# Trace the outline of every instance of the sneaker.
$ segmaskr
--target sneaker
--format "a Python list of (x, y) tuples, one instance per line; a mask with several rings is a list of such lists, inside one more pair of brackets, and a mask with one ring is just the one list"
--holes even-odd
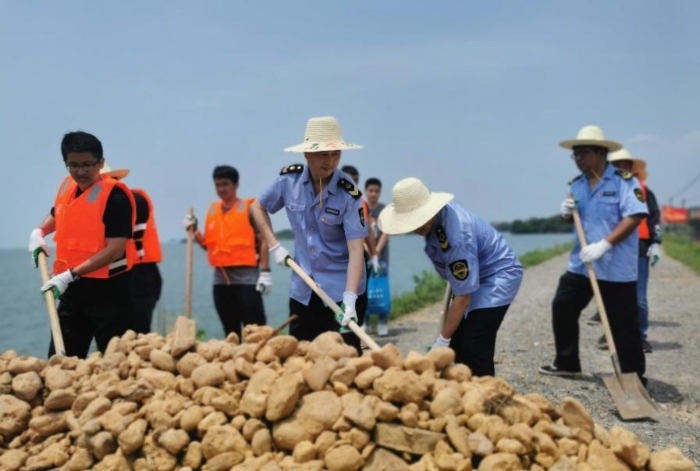
[(385, 323), (381, 323), (381, 321), (378, 325), (378, 336), (382, 337), (387, 336), (388, 336), (388, 331), (387, 324)]
[(608, 348), (608, 343), (605, 335), (602, 335), (597, 341), (597, 348), (601, 350), (607, 350)]
[(541, 374), (554, 376), (567, 377), (577, 377), (581, 375), (581, 371), (570, 371), (564, 370), (559, 368), (553, 364), (545, 365), (540, 367), (537, 371)]
[(365, 333), (368, 334), (372, 334), (372, 327), (370, 322), (368, 321), (365, 323), (364, 323), (362, 327)]
[(653, 351), (653, 349), (651, 345), (647, 340), (643, 340), (642, 343), (642, 349), (644, 353), (652, 353)]
[(589, 325), (597, 325), (601, 324), (601, 319), (600, 314), (601, 313), (597, 312), (595, 314), (588, 319), (586, 323)]

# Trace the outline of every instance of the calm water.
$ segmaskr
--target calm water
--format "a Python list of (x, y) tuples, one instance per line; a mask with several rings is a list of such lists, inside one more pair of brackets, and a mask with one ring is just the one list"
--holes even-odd
[[(45, 357), (50, 331), (47, 312), (43, 298), (39, 291), (41, 284), (40, 272), (34, 269), (28, 252), (23, 249), (0, 249), (0, 296), (2, 300), (0, 312), (0, 352), (11, 349), (23, 354)], [(184, 312), (185, 260), (186, 245), (175, 243), (164, 244), (164, 259), (160, 267), (164, 281), (163, 294), (154, 314), (154, 331), (172, 326), (177, 315)], [(391, 239), (391, 258), (390, 273), (392, 296), (412, 290), (414, 286), (413, 276), (425, 270), (432, 270), (432, 266), (423, 252), (423, 239), (417, 236), (400, 236)], [(208, 265), (205, 252), (195, 245), (192, 312), (198, 327), (206, 332), (208, 337), (223, 337), (223, 332), (213, 305), (212, 292), (212, 270)], [(292, 270), (274, 265), (272, 273), (274, 285), (271, 293), (264, 298), (268, 324), (275, 326), (281, 324), (288, 315), (288, 285)], [(516, 235), (506, 234), (509, 243), (518, 255), (540, 248), (546, 248), (569, 241), (573, 238), (570, 234)], [(292, 252), (293, 241), (283, 241), (284, 245)]]

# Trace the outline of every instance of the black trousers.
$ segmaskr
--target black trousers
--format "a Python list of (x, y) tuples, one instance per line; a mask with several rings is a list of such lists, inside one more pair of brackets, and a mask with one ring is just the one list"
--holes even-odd
[[(58, 314), (67, 356), (75, 356), (86, 359), (93, 336), (100, 352), (104, 353), (110, 340), (115, 336), (122, 336), (128, 329), (134, 329), (135, 321), (134, 307), (132, 302), (125, 302), (121, 304), (86, 306), (82, 306), (74, 303), (60, 301), (58, 308)], [(49, 348), (49, 358), (55, 353), (55, 346), (52, 338)]]
[(497, 332), (510, 305), (505, 305), (497, 307), (478, 309), (469, 312), (467, 318), (463, 319), (451, 339), (450, 346), (455, 352), (455, 362), (466, 364), (471, 370), (473, 375), (478, 376), (495, 375), (494, 357)]
[[(641, 338), (637, 315), (636, 282), (612, 282), (599, 280), (598, 283), (612, 333), (622, 372), (636, 372), (644, 383), (645, 359), (641, 344)], [(578, 322), (581, 312), (587, 305), (593, 296), (590, 280), (582, 275), (567, 272), (561, 276), (555, 297), (552, 303), (552, 321), (556, 350), (555, 366), (568, 371), (581, 371), (579, 352), (579, 326)]]
[[(290, 315), (295, 314), (299, 317), (290, 324), (290, 334), (299, 340), (307, 340), (311, 341), (321, 334), (328, 331), (333, 331), (338, 332), (340, 327), (336, 320), (333, 310), (325, 306), (322, 300), (313, 292), (308, 306), (290, 298), (289, 306), (290, 310)], [(358, 324), (362, 325), (366, 308), (367, 296), (357, 298), (356, 305), (356, 310), (358, 317)], [(345, 343), (354, 347), (361, 355), (360, 339), (352, 332), (342, 333)], [(341, 301), (336, 302), (339, 306)]]
[(215, 284), (213, 290), (214, 304), (226, 335), (232, 332), (236, 333), (240, 340), (242, 327), (241, 324), (246, 325), (251, 324), (266, 325), (266, 318), (262, 299), (262, 295), (256, 288), (255, 284), (247, 285), (223, 285)]
[(132, 269), (134, 288), (135, 318), (135, 329), (137, 333), (149, 333), (151, 328), (153, 313), (157, 303), (160, 298), (162, 289), (162, 278), (158, 267), (156, 263), (136, 264)]

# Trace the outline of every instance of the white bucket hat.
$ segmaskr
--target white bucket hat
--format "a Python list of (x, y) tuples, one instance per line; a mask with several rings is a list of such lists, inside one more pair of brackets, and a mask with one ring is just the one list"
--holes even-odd
[(633, 164), (631, 173), (638, 177), (639, 179), (646, 180), (648, 173), (646, 170), (646, 162), (642, 159), (637, 158), (633, 157), (627, 149), (624, 148), (618, 151), (613, 152), (608, 155), (608, 161), (612, 162), (624, 160), (630, 160)]
[(622, 145), (614, 141), (606, 140), (603, 130), (599, 126), (590, 125), (582, 128), (575, 139), (565, 140), (560, 142), (560, 146), (567, 149), (573, 149), (574, 146), (586, 146), (586, 145), (603, 147), (612, 152), (622, 149)]
[(360, 149), (364, 146), (346, 143), (342, 135), (338, 121), (333, 117), (318, 117), (309, 119), (307, 124), (303, 143), (283, 149), (286, 151), (299, 153), (310, 152), (317, 152), (337, 150), (343, 150)]
[(386, 207), (380, 214), (378, 220), (379, 229), (388, 234), (400, 234), (410, 232), (422, 226), (442, 209), (447, 203), (453, 199), (454, 195), (447, 193), (430, 192), (427, 188), (419, 179), (410, 177), (402, 180), (395, 184), (392, 191), (393, 202)]
[(130, 173), (130, 169), (120, 169), (112, 170), (107, 163), (104, 163), (102, 169), (100, 170), (100, 174), (117, 179), (122, 179), (126, 177)]

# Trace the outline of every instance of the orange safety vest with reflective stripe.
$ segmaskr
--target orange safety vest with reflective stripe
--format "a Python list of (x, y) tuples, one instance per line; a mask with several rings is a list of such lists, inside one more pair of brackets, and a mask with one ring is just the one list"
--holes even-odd
[[(639, 239), (650, 239), (650, 235), (649, 226), (647, 220), (647, 218), (643, 218), (640, 223), (638, 227), (639, 231)], [(644, 200), (646, 202), (647, 194), (647, 188), (645, 184), (642, 180), (639, 180)]]
[(138, 256), (137, 264), (146, 263), (157, 263), (162, 261), (162, 252), (155, 220), (153, 205), (151, 198), (143, 189), (132, 189), (131, 191), (140, 195), (145, 199), (148, 205), (149, 212), (149, 216), (146, 222), (134, 226), (134, 232), (143, 231), (143, 236), (140, 240), (135, 238), (135, 243)]
[[(109, 195), (115, 186), (120, 187), (129, 198), (132, 208), (132, 228), (135, 221), (136, 208), (133, 196), (127, 186), (113, 179), (104, 177), (75, 198), (78, 186), (71, 177), (66, 177), (59, 188), (54, 205), (56, 256), (52, 270), (56, 274), (75, 267), (107, 247), (104, 224), (102, 220)], [(107, 278), (131, 269), (137, 257), (133, 239), (128, 239), (126, 247), (125, 256), (83, 276), (87, 278)]]
[(257, 266), (258, 264), (255, 233), (249, 219), (249, 209), (254, 199), (237, 200), (235, 205), (224, 214), (221, 202), (215, 202), (210, 205), (207, 212), (204, 244), (207, 248), (209, 263), (214, 267)]

